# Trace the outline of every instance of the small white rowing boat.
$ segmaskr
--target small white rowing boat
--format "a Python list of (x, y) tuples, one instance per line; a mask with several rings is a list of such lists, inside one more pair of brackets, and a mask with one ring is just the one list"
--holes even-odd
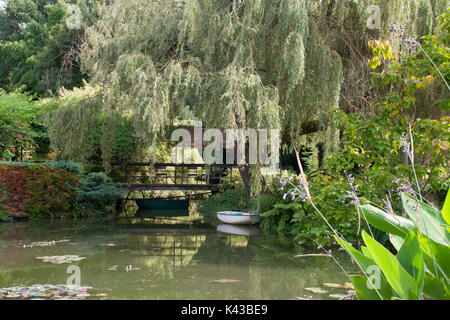
[(249, 213), (241, 212), (227, 211), (223, 211), (221, 212), (217, 212), (217, 216), (219, 220), (225, 223), (232, 224), (244, 224), (251, 225), (259, 222), (260, 221), (260, 217), (258, 213)]

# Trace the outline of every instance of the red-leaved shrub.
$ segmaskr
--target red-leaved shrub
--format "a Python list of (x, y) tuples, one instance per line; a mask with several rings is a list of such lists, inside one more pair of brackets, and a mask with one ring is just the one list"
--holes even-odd
[(28, 166), (18, 165), (0, 165), (0, 210), (12, 217), (19, 218), (28, 217), (34, 215), (52, 216), (57, 213), (70, 211), (75, 204), (75, 200), (76, 194), (74, 188), (78, 183), (78, 176), (73, 173), (38, 164)]

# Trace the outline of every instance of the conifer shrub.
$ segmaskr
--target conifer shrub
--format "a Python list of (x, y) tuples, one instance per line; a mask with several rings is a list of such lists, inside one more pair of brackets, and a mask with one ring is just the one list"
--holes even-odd
[(82, 168), (80, 164), (72, 161), (61, 160), (59, 161), (53, 161), (45, 162), (44, 164), (53, 168), (63, 170), (74, 173), (78, 175), (82, 173)]
[(79, 180), (79, 184), (76, 189), (77, 195), (77, 201), (87, 208), (96, 212), (104, 212), (105, 210), (110, 210), (112, 206), (114, 206), (117, 200), (123, 196), (126, 191), (118, 188), (111, 184), (111, 180), (107, 175), (102, 172), (91, 172)]

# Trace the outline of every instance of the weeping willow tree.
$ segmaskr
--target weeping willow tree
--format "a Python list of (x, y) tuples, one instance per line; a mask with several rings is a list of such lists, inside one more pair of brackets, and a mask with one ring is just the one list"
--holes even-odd
[[(60, 143), (69, 136), (89, 130), (89, 121), (83, 121), (95, 113), (107, 114), (112, 121), (105, 122), (102, 152), (105, 162), (110, 158), (114, 135), (114, 119), (125, 117), (132, 119), (136, 138), (154, 148), (171, 123), (178, 119), (200, 119), (206, 127), (245, 129), (282, 129), (283, 144), (312, 146), (314, 156), (312, 162), (317, 158), (316, 144), (321, 141), (325, 143), (325, 152), (337, 146), (338, 134), (329, 118), (330, 110), (339, 106), (342, 91), (350, 92), (353, 88), (343, 80), (348, 76), (351, 82), (367, 72), (362, 65), (368, 61), (363, 53), (366, 33), (367, 7), (378, 2), (388, 22), (399, 12), (408, 14), (401, 17), (409, 24), (414, 20), (414, 32), (429, 32), (433, 26), (433, 10), (438, 10), (427, 0), (384, 1), (284, 0), (162, 0), (158, 1), (140, 0), (118, 0), (100, 9), (98, 22), (86, 31), (87, 39), (80, 56), (83, 67), (96, 87), (95, 97), (87, 96), (86, 103), (78, 101), (70, 113), (56, 112), (54, 123), (64, 124), (65, 131), (55, 138)], [(258, 165), (242, 165), (240, 171), (245, 184), (257, 191), (260, 185)], [(75, 152), (79, 157), (85, 154), (77, 151), (76, 142), (65, 146), (68, 154)], [(421, 23), (414, 14), (427, 12)], [(367, 88), (365, 84), (357, 88), (363, 93)], [(79, 122), (71, 121), (70, 115), (76, 115)], [(381, 33), (388, 29), (385, 21)], [(144, 156), (153, 159), (151, 152)]]

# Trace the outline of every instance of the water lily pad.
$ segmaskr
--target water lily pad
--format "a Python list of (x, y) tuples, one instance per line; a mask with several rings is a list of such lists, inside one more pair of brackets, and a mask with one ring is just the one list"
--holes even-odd
[(346, 295), (344, 294), (330, 294), (329, 297), (331, 298), (338, 299), (342, 299), (346, 297)]
[(108, 268), (106, 269), (109, 271), (114, 271), (123, 270), (127, 272), (133, 271), (137, 271), (142, 270), (138, 267), (133, 267), (132, 265), (122, 266), (115, 265)]
[(66, 255), (62, 256), (47, 256), (37, 257), (35, 258), (43, 261), (41, 262), (45, 262), (54, 264), (58, 264), (71, 263), (76, 261), (80, 261), (86, 259), (86, 257), (82, 257), (75, 255)]
[(92, 289), (92, 287), (81, 287), (65, 285), (46, 285), (37, 284), (30, 286), (17, 286), (6, 288), (1, 289), (2, 292), (8, 292), (3, 298), (12, 299), (20, 299), (43, 300), (58, 300), (63, 298), (66, 299), (84, 299), (91, 296), (87, 291), (88, 289)]
[(349, 282), (346, 282), (343, 287), (345, 289), (353, 289), (353, 284)]
[(69, 242), (71, 240), (69, 239), (63, 239), (61, 240), (55, 240), (44, 242), (46, 241), (37, 242), (33, 242), (30, 244), (22, 244), (16, 246), (18, 247), (28, 248), (37, 247), (48, 247), (53, 246), (57, 243), (65, 242)]
[(105, 297), (108, 295), (104, 293), (97, 293), (99, 294), (94, 294), (91, 296), (98, 297)]
[(317, 287), (311, 287), (309, 288), (305, 288), (305, 290), (310, 291), (317, 294), (326, 294), (329, 292), (327, 291)]
[(297, 300), (312, 300), (312, 296), (303, 295), (305, 296), (301, 297), (296, 297)]
[(208, 282), (213, 283), (226, 284), (229, 283), (236, 283), (243, 282), (243, 280), (229, 279), (221, 279), (217, 280), (212, 280)]
[(339, 284), (333, 283), (323, 283), (323, 286), (331, 288), (343, 288), (344, 286)]
[(126, 265), (125, 270), (126, 272), (133, 271), (137, 271), (141, 269), (138, 267), (134, 267), (131, 265), (127, 266)]

